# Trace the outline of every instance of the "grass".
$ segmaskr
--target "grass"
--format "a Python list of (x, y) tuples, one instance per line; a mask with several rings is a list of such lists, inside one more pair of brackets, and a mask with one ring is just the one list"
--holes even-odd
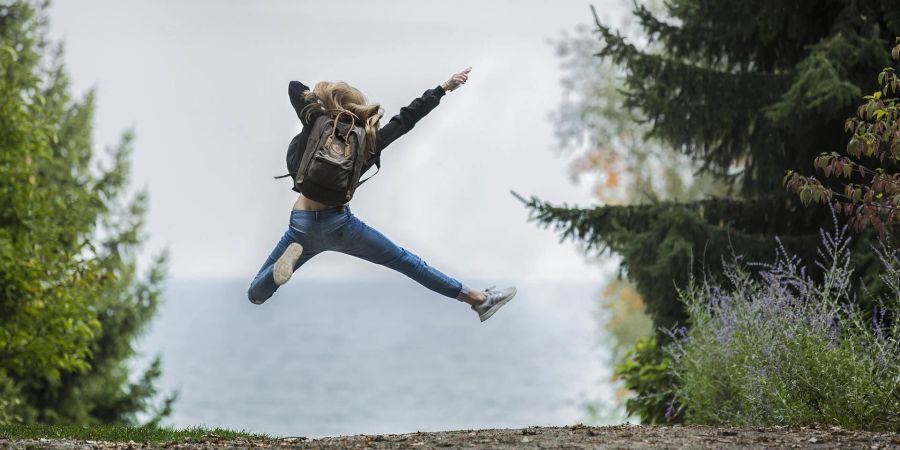
[(15, 439), (71, 439), (116, 442), (144, 442), (197, 441), (246, 439), (259, 440), (271, 440), (273, 436), (216, 428), (194, 427), (182, 429), (177, 429), (166, 427), (138, 427), (115, 425), (80, 426), (70, 425), (0, 425), (0, 438)]

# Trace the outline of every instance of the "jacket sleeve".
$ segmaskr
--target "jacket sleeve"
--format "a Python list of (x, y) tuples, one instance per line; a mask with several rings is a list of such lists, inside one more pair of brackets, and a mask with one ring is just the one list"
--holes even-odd
[(301, 113), (302, 109), (309, 103), (304, 98), (303, 93), (309, 89), (309, 87), (298, 81), (291, 81), (289, 84), (288, 93), (291, 104), (295, 110), (296, 113), (301, 122), (305, 126), (309, 125)]
[(439, 104), (441, 97), (445, 95), (444, 87), (440, 86), (426, 90), (421, 97), (415, 99), (407, 106), (401, 108), (399, 114), (392, 117), (388, 123), (376, 131), (376, 155), (373, 159), (378, 158), (382, 150), (395, 140), (409, 131), (414, 127), (416, 123), (426, 115)]

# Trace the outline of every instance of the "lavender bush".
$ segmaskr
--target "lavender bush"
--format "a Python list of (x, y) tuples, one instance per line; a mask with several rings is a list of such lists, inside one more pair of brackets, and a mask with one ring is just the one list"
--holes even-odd
[(825, 423), (856, 429), (900, 430), (900, 255), (884, 240), (876, 250), (883, 265), (880, 277), (889, 288), (890, 296), (880, 298), (876, 310), (871, 313), (860, 311), (851, 291), (852, 272), (846, 227), (839, 228), (836, 219), (833, 232), (820, 231), (822, 239), (817, 262), (825, 274), (814, 280), (796, 256), (790, 255), (778, 240), (775, 263), (769, 264), (743, 264), (739, 256), (725, 263), (727, 282), (723, 285), (693, 279), (680, 293), (689, 314), (690, 328), (673, 329), (675, 339), (665, 350), (672, 358), (672, 370), (678, 381), (670, 414), (683, 411), (686, 421), (696, 423), (724, 423), (740, 425), (794, 425)]

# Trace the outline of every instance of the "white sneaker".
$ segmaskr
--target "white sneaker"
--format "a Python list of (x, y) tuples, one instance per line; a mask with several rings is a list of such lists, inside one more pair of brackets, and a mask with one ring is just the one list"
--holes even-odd
[(288, 281), (292, 275), (294, 270), (294, 266), (302, 253), (303, 247), (298, 243), (291, 243), (280, 257), (275, 262), (273, 270), (273, 277), (276, 284), (280, 286)]
[(471, 308), (479, 314), (479, 318), (483, 322), (489, 318), (501, 307), (506, 303), (513, 298), (517, 291), (517, 290), (514, 286), (498, 291), (494, 289), (497, 286), (492, 286), (482, 291), (485, 295), (486, 299), (481, 305), (472, 305)]

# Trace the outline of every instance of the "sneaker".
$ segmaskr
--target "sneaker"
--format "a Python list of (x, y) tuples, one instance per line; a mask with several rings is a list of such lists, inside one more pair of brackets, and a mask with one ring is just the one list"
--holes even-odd
[(280, 257), (275, 261), (273, 272), (273, 277), (276, 284), (280, 286), (288, 281), (294, 272), (294, 267), (301, 254), (302, 254), (303, 248), (299, 243), (291, 243)]
[(481, 305), (472, 305), (471, 308), (479, 314), (479, 318), (483, 322), (489, 318), (501, 307), (506, 303), (513, 298), (517, 291), (517, 289), (513, 286), (507, 288), (499, 291), (494, 289), (497, 286), (491, 286), (483, 291), (487, 299)]

